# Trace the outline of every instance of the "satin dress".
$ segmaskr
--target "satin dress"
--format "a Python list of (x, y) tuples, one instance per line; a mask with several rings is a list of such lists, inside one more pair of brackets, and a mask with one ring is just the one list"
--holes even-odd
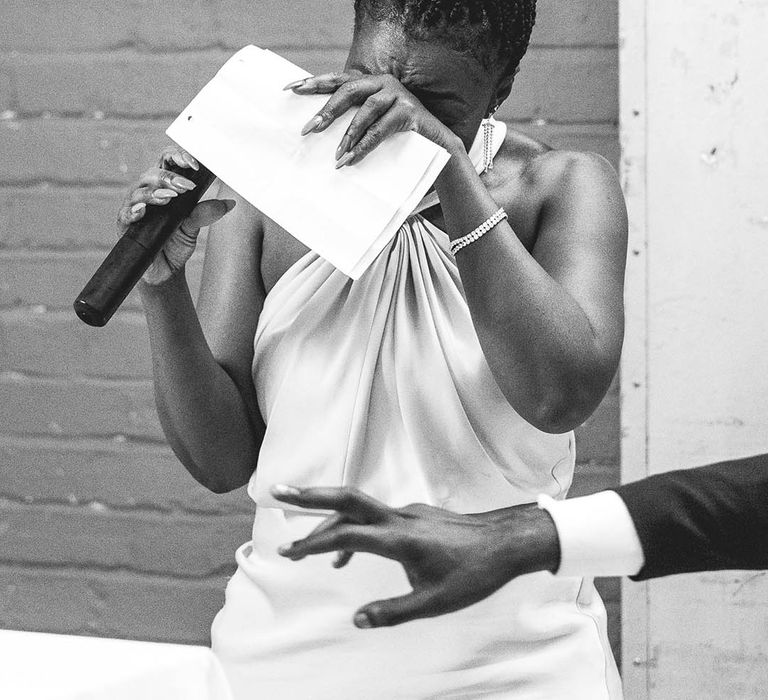
[[(271, 500), (268, 487), (278, 482), (301, 486), (354, 486), (395, 507), (419, 501), (459, 512), (479, 512), (532, 501), (541, 493), (564, 499), (571, 482), (575, 459), (573, 434), (550, 435), (533, 428), (513, 410), (498, 388), (481, 351), (446, 234), (416, 213), (404, 223), (391, 243), (356, 282), (310, 251), (295, 263), (267, 295), (254, 340), (253, 379), (267, 428), (257, 467), (247, 489), (256, 504), (252, 539), (236, 551), (238, 569), (227, 585), (225, 603), (212, 624), (212, 647), (224, 666), (236, 699), (327, 700), (418, 700), (452, 698), (513, 698), (517, 700), (593, 700), (621, 698), (620, 682), (607, 639), (605, 609), (590, 579), (556, 577), (546, 572), (519, 577), (483, 601), (455, 613), (390, 628), (359, 630), (352, 625), (353, 612), (364, 603), (407, 593), (410, 587), (399, 563), (360, 553), (341, 571), (331, 568), (332, 553), (292, 562), (277, 555), (277, 546), (304, 537), (324, 516), (295, 510)], [(469, 153), (479, 172), (484, 164), (480, 134)], [(501, 123), (494, 128), (493, 153), (503, 143), (505, 128)]]

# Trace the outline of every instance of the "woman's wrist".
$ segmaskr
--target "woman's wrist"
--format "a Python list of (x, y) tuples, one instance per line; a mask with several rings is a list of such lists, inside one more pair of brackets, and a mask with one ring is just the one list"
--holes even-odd
[(498, 210), (498, 205), (489, 194), (468, 154), (462, 144), (461, 149), (453, 152), (450, 159), (435, 182), (435, 189), (441, 202), (446, 225), (445, 231), (452, 241), (464, 236), (481, 224)]
[(158, 284), (148, 282), (141, 278), (136, 286), (146, 313), (159, 313), (162, 317), (169, 312), (174, 313), (171, 309), (178, 308), (181, 299), (183, 304), (190, 295), (184, 268), (181, 268), (167, 279)]
[[(478, 177), (475, 168), (465, 148), (463, 143), (458, 137), (454, 137), (454, 141), (446, 149), (450, 156), (448, 161), (436, 179), (435, 186), (440, 195), (440, 189), (447, 190), (470, 177)], [(446, 197), (449, 193), (446, 190)]]
[(185, 267), (183, 266), (175, 271), (161, 282), (148, 282), (143, 276), (136, 285), (142, 295), (146, 294), (151, 295), (162, 295), (170, 290), (186, 285)]
[(466, 164), (467, 161), (471, 166), (471, 161), (463, 142), (460, 138), (451, 132), (450, 136), (447, 143), (441, 144), (450, 155), (448, 162), (441, 173), (444, 173), (447, 169), (459, 167)]
[(463, 142), (456, 134), (451, 131), (446, 129), (446, 132), (440, 140), (435, 140), (436, 143), (444, 148), (449, 154), (452, 160), (457, 157), (466, 156), (467, 152)]

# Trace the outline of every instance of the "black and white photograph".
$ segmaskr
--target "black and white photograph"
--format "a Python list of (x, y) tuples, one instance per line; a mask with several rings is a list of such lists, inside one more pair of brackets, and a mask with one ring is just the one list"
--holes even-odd
[(768, 0), (0, 0), (0, 700), (765, 700), (768, 685)]

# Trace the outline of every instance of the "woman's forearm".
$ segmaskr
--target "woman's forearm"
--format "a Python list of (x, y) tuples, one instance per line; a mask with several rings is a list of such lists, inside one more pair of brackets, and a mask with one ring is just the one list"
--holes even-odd
[[(586, 312), (568, 292), (540, 266), (519, 240), (507, 221), (503, 221), (482, 238), (457, 252), (456, 257), (471, 314), (483, 351), (498, 384), (512, 406), (533, 425), (549, 432), (564, 432), (583, 422), (600, 402), (613, 373), (610, 352), (605, 352)], [(469, 232), (500, 208), (485, 188), (466, 155), (460, 153), (453, 156), (436, 183), (449, 237), (453, 240)]]
[(152, 356), (156, 403), (162, 427), (173, 450), (194, 478), (213, 491), (225, 492), (246, 484), (255, 467), (263, 432), (260, 422), (252, 420), (247, 405), (233, 380), (214, 358), (204, 336), (183, 271), (158, 287), (140, 283), (141, 295), (147, 318)]

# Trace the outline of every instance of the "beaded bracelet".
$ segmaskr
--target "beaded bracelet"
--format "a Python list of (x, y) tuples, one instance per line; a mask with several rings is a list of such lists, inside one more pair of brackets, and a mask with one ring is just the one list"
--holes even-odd
[(505, 209), (501, 208), (471, 232), (451, 242), (450, 247), (451, 253), (455, 256), (458, 251), (476, 241), (502, 221), (508, 218)]

